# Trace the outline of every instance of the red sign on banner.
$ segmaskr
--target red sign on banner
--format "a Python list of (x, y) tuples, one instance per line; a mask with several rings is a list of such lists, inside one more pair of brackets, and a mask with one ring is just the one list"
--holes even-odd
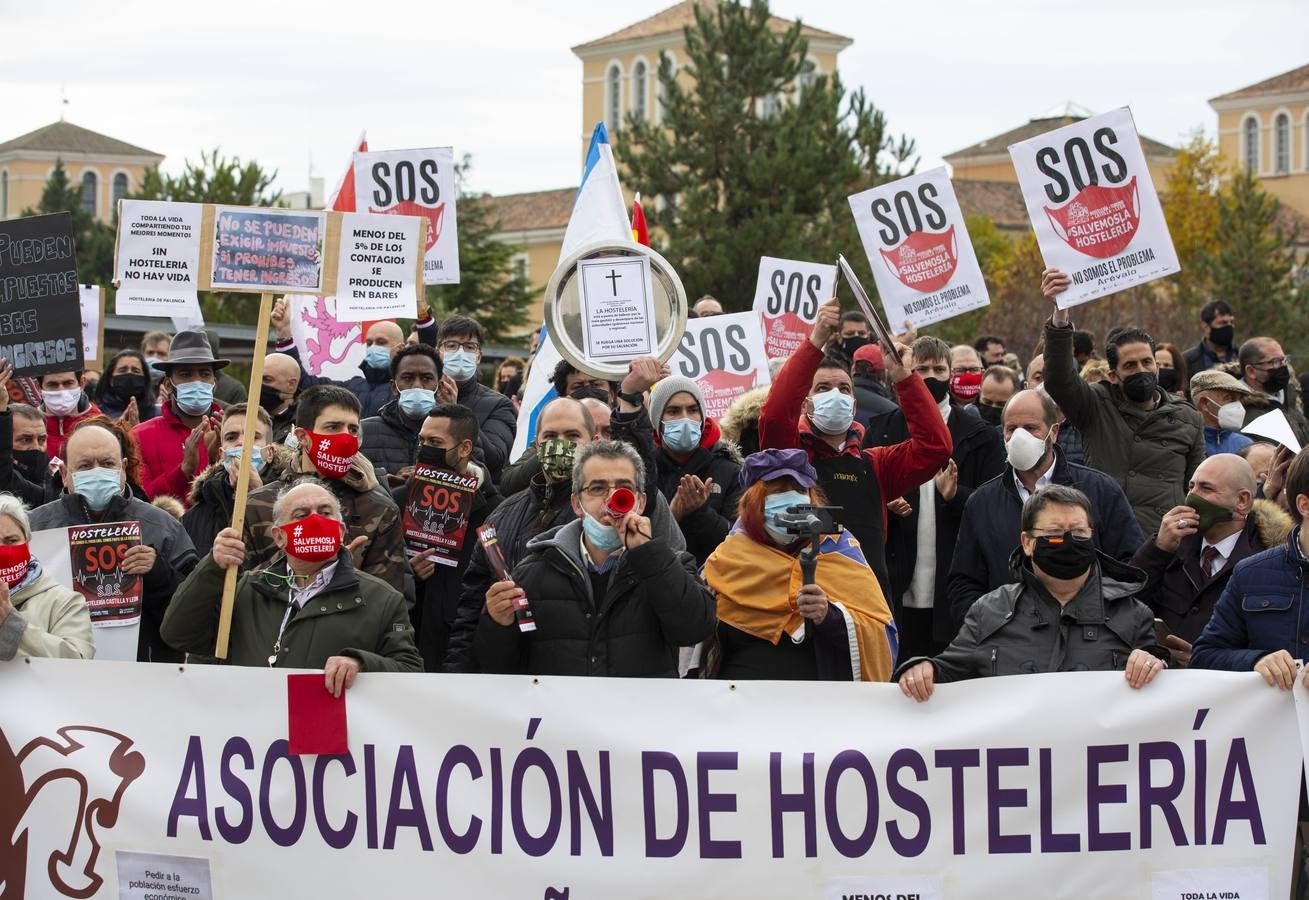
[(86, 599), (93, 624), (103, 626), (129, 625), (138, 621), (141, 615), (142, 581), (140, 575), (129, 575), (122, 572), (123, 557), (129, 549), (141, 544), (140, 521), (131, 521), (72, 527), (68, 528), (73, 585)]

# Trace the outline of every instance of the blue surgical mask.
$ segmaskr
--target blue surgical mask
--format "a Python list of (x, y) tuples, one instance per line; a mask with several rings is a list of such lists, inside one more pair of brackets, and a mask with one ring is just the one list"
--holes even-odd
[(590, 543), (599, 550), (607, 552), (615, 550), (623, 544), (614, 526), (605, 525), (587, 513), (583, 518), (583, 528)]
[(159, 366), (160, 361), (154, 358), (147, 357), (146, 362), (151, 376), (155, 381), (160, 379), (166, 374)]
[(391, 356), (389, 348), (378, 345), (373, 345), (366, 348), (364, 358), (364, 362), (368, 367), (376, 369), (389, 369)]
[(681, 418), (662, 422), (662, 439), (664, 444), (669, 450), (679, 453), (689, 453), (699, 446), (702, 435), (702, 422), (688, 418)]
[(193, 416), (201, 416), (208, 412), (213, 405), (214, 393), (214, 385), (201, 381), (193, 381), (174, 386), (176, 400), (178, 408), (185, 414)]
[[(252, 459), (252, 465), (256, 473), (262, 474), (266, 466), (266, 461), (264, 455), (264, 448), (256, 445)], [(243, 447), (238, 446), (226, 450), (226, 458), (229, 460), (241, 460)]]
[(82, 497), (90, 508), (97, 511), (105, 509), (115, 497), (122, 493), (122, 470), (115, 468), (95, 468), (87, 470), (74, 472), (72, 477), (74, 492)]
[(297, 450), (299, 447), (298, 439), (293, 430), (286, 435), (286, 436), (282, 443), (286, 447), (291, 450)]
[(443, 353), (442, 357), (444, 372), (457, 382), (464, 382), (472, 378), (476, 370), (477, 360), (476, 354), (461, 349)]
[(413, 420), (424, 419), (435, 407), (435, 391), (419, 388), (412, 388), (399, 391), (398, 404), (403, 414)]
[(828, 435), (844, 435), (850, 427), (854, 416), (854, 405), (852, 397), (835, 389), (811, 396), (815, 411), (811, 417), (813, 425), (821, 432)]
[(786, 491), (773, 494), (766, 497), (764, 505), (764, 525), (767, 532), (778, 545), (786, 545), (795, 541), (798, 536), (790, 534), (778, 527), (778, 516), (794, 506), (811, 504), (812, 501), (808, 494), (797, 491)]

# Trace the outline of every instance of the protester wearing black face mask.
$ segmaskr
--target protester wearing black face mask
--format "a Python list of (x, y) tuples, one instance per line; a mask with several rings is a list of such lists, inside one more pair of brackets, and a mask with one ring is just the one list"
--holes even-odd
[(1246, 407), (1245, 424), (1275, 409), (1281, 410), (1285, 415), (1293, 432), (1302, 445), (1309, 445), (1309, 423), (1299, 407), (1297, 392), (1289, 388), (1291, 377), (1288, 357), (1283, 351), (1280, 343), (1270, 337), (1253, 337), (1242, 344), (1238, 355), (1242, 379), (1254, 392), (1242, 401)]
[(300, 366), (294, 359), (284, 353), (268, 353), (265, 358), (259, 402), (260, 407), (268, 413), (273, 423), (271, 443), (282, 444), (294, 426), (296, 399), (300, 378)]
[(1238, 361), (1235, 341), (1234, 314), (1229, 304), (1221, 300), (1214, 300), (1206, 304), (1201, 311), (1201, 324), (1202, 340), (1196, 345), (1185, 352), (1184, 358), (1187, 369), (1190, 375), (1221, 365)]
[(1147, 581), (1143, 572), (1097, 551), (1093, 539), (1090, 500), (1077, 489), (1055, 484), (1036, 490), (1023, 505), (1021, 543), (1011, 558), (1015, 581), (981, 597), (972, 606), (956, 639), (940, 654), (930, 658), (911, 659), (901, 664), (895, 676), (905, 694), (920, 701), (930, 698), (933, 684), (989, 676), (1050, 672), (1123, 670), (1130, 687), (1141, 688), (1170, 664), (1170, 653), (1155, 638), (1152, 611), (1136, 597)]
[(28, 506), (33, 508), (56, 499), (62, 492), (62, 484), (56, 475), (51, 474), (46, 446), (47, 427), (44, 416), (34, 407), (10, 402), (7, 385), (12, 373), (12, 366), (7, 360), (0, 360), (0, 490), (17, 496)]
[(149, 370), (144, 355), (135, 350), (124, 350), (115, 355), (106, 367), (104, 376), (98, 381), (92, 394), (93, 401), (105, 415), (114, 420), (121, 419), (131, 408), (136, 411), (128, 415), (129, 425), (150, 420), (159, 415), (154, 392), (148, 374)]

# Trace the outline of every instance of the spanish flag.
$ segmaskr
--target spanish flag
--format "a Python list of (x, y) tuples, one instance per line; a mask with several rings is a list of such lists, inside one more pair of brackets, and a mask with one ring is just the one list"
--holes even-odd
[(631, 220), (633, 240), (642, 245), (650, 246), (648, 227), (640, 201), (639, 191), (634, 197)]

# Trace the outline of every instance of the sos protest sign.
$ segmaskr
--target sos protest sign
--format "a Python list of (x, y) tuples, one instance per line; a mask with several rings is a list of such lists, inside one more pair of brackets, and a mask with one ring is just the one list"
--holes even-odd
[(475, 473), (461, 474), (452, 470), (418, 463), (415, 467), (407, 502), (402, 512), (402, 522), (407, 553), (411, 557), (429, 549), (435, 549), (430, 558), (438, 564), (456, 566), (467, 534), (468, 522), (478, 484), (478, 477)]
[(762, 320), (766, 358), (789, 357), (807, 340), (816, 318), (819, 305), (834, 295), (836, 272), (834, 265), (761, 256), (753, 308)]
[(360, 152), (354, 154), (355, 207), (358, 211), (389, 215), (421, 216), (428, 224), (424, 244), (423, 284), (451, 284), (459, 282), (459, 267), (454, 159), (452, 147), (421, 149)]
[(53, 214), (0, 221), (0, 357), (9, 360), (17, 376), (37, 376), (49, 372), (84, 369), (79, 283), (76, 267), (76, 251), (69, 212)]
[(141, 545), (141, 528), (138, 520), (81, 526), (71, 526), (68, 530), (73, 587), (86, 598), (93, 625), (112, 626), (130, 625), (138, 622), (141, 614), (142, 590), (141, 576), (122, 573), (123, 558), (129, 549)]
[(688, 320), (681, 343), (669, 363), (673, 372), (695, 381), (703, 394), (705, 403), (704, 416), (719, 419), (739, 396), (751, 390), (771, 383), (760, 320), (752, 311)]
[(989, 295), (946, 169), (942, 167), (907, 177), (851, 196), (849, 201), (890, 326), (898, 331), (906, 321), (919, 328), (989, 304)]
[(1072, 286), (1058, 297), (1059, 308), (1067, 308), (1180, 271), (1180, 267), (1129, 109), (1123, 108), (1083, 120), (1008, 147), (1046, 266), (1061, 269), (1072, 278)]

